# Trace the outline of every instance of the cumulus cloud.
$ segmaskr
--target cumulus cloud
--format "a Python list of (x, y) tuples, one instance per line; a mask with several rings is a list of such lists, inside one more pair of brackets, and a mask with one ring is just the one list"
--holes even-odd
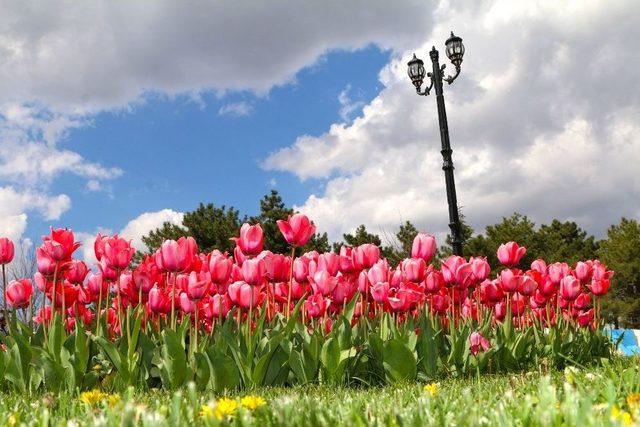
[[(479, 3), (441, 2), (433, 20), (438, 23), (415, 51), (428, 63), (428, 51), (437, 39), (443, 43), (451, 28), (464, 38), (467, 49), (459, 79), (445, 90), (456, 171), (459, 205), (476, 230), (518, 210), (541, 222), (555, 218), (575, 220), (598, 235), (623, 215), (640, 216), (640, 176), (636, 171), (640, 160), (640, 84), (633, 71), (640, 66), (640, 50), (627, 42), (640, 38), (640, 14), (628, 13), (638, 6), (633, 1), (576, 3), (487, 1)], [(379, 74), (384, 88), (351, 124), (335, 123), (324, 135), (301, 135), (292, 145), (272, 153), (262, 164), (268, 170), (290, 171), (302, 180), (313, 179), (323, 182), (323, 190), (310, 196), (299, 209), (313, 216), (320, 228), (328, 230), (332, 239), (364, 222), (379, 231), (393, 232), (403, 220), (411, 220), (421, 228), (444, 235), (448, 223), (436, 106), (433, 97), (417, 97), (406, 75), (406, 63), (414, 49), (399, 52)], [(441, 62), (448, 62), (441, 48)]]
[(141, 238), (146, 235), (151, 231), (162, 226), (166, 222), (176, 225), (181, 226), (184, 217), (184, 213), (175, 211), (170, 209), (164, 209), (156, 212), (147, 212), (140, 215), (127, 223), (120, 233), (121, 236), (132, 241), (132, 245), (139, 251), (144, 251), (147, 249)]
[[(143, 102), (149, 93), (165, 96), (185, 95), (197, 100), (203, 91), (213, 91), (220, 96), (239, 89), (265, 95), (274, 86), (293, 81), (297, 72), (333, 49), (358, 49), (374, 42), (384, 49), (408, 45), (417, 36), (423, 36), (430, 23), (429, 7), (419, 0), (403, 0), (396, 2), (377, 0), (302, 2), (294, 0), (243, 3), (224, 1), (178, 3), (169, 0), (116, 2), (102, 1), (81, 3), (62, 0), (48, 4), (5, 3), (0, 14), (0, 184), (6, 183), (29, 199), (36, 193), (47, 199), (65, 196), (51, 194), (51, 185), (60, 174), (69, 173), (85, 178), (87, 191), (109, 190), (102, 182), (119, 177), (123, 170), (91, 161), (74, 152), (55, 146), (73, 129), (89, 125), (93, 116), (103, 111), (124, 110)], [(5, 228), (24, 232), (28, 214), (42, 208), (26, 203), (22, 209), (4, 217)], [(231, 103), (221, 108), (219, 113), (240, 116), (252, 113), (249, 103)]]

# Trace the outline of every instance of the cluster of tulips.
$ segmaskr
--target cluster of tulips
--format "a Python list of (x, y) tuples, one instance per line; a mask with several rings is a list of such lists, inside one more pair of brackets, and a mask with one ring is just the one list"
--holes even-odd
[[(268, 321), (279, 313), (288, 319), (297, 301), (305, 299), (296, 315), (306, 324), (330, 332), (335, 318), (357, 294), (353, 322), (390, 313), (398, 323), (426, 312), (446, 325), (463, 318), (480, 319), (490, 316), (492, 322), (502, 322), (508, 314), (516, 326), (527, 326), (534, 322), (551, 327), (559, 317), (585, 328), (598, 326), (599, 299), (608, 292), (613, 273), (597, 260), (579, 262), (573, 266), (558, 262), (548, 265), (542, 260), (535, 260), (526, 272), (518, 268), (526, 249), (513, 242), (501, 245), (496, 254), (503, 267), (495, 278), (490, 278), (491, 268), (486, 258), (451, 256), (441, 261), (439, 269), (431, 263), (437, 251), (435, 237), (421, 233), (415, 237), (410, 257), (393, 267), (381, 255), (380, 248), (373, 244), (341, 248), (340, 253), (307, 252), (296, 256), (296, 250), (304, 246), (315, 232), (315, 226), (305, 215), (297, 213), (278, 223), (283, 236), (291, 246), (291, 255), (273, 253), (263, 248), (262, 226), (245, 224), (241, 227), (233, 255), (219, 252), (199, 253), (195, 240), (189, 237), (165, 241), (155, 253), (147, 256), (136, 266), (131, 266), (135, 250), (123, 237), (97, 235), (94, 247), (98, 269), (92, 273), (84, 261), (72, 258), (79, 245), (69, 229), (53, 229), (36, 250), (37, 272), (34, 278), (3, 282), (5, 320), (9, 316), (8, 309), (37, 312), (25, 317), (46, 329), (55, 312), (61, 315), (68, 331), (73, 330), (76, 322), (82, 322), (87, 329), (99, 328), (98, 315), (103, 319), (110, 338), (122, 334), (122, 325), (130, 312), (138, 313), (145, 328), (174, 328), (187, 317), (196, 331), (209, 333), (228, 318), (249, 328), (258, 316), (264, 315)], [(13, 259), (13, 242), (3, 237), (0, 241), (0, 262), (3, 267)], [(472, 335), (471, 352), (482, 351), (489, 344), (481, 334)], [(34, 302), (34, 284), (43, 298)]]

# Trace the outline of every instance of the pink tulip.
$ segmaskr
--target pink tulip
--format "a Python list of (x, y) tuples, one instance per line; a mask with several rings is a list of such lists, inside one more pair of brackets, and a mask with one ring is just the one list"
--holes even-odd
[(221, 294), (216, 294), (205, 299), (205, 303), (203, 307), (204, 316), (210, 319), (217, 318), (222, 318), (226, 317), (231, 308), (231, 301), (227, 294), (219, 295)]
[(465, 259), (459, 256), (454, 255), (447, 258), (442, 262), (441, 266), (441, 270), (445, 283), (450, 286), (456, 283), (457, 279), (457, 271), (459, 267), (466, 263)]
[(562, 280), (560, 286), (560, 294), (562, 298), (566, 301), (574, 301), (582, 291), (582, 287), (580, 281), (572, 275), (566, 275)]
[(423, 233), (418, 233), (413, 241), (411, 253), (411, 258), (416, 258), (423, 259), (425, 263), (429, 263), (433, 258), (437, 250), (437, 245), (436, 240), (433, 236)]
[(21, 308), (25, 308), (29, 306), (34, 289), (31, 280), (27, 279), (22, 279), (20, 280), (15, 280), (9, 283), (6, 289), (6, 300), (7, 304), (16, 309)]
[(434, 294), (439, 292), (444, 286), (444, 279), (442, 273), (435, 270), (430, 272), (427, 276), (425, 280), (425, 291), (430, 294)]
[(188, 277), (188, 282), (186, 288), (186, 293), (188, 297), (192, 300), (198, 301), (203, 298), (208, 291), (211, 284), (211, 280), (210, 273), (206, 272), (198, 272), (192, 271)]
[(233, 267), (233, 261), (224, 255), (215, 252), (211, 254), (209, 261), (209, 271), (211, 275), (211, 279), (214, 283), (219, 284), (226, 284), (228, 281), (232, 271)]
[(535, 259), (531, 264), (531, 269), (535, 271), (537, 271), (542, 274), (547, 274), (547, 265), (545, 261), (541, 259)]
[(307, 257), (303, 256), (295, 259), (293, 263), (293, 274), (296, 281), (300, 283), (303, 283), (307, 281), (310, 274), (309, 271), (309, 266), (311, 259)]
[(191, 299), (189, 297), (186, 292), (182, 292), (179, 296), (179, 305), (182, 312), (187, 313), (193, 313), (195, 312), (197, 308), (197, 304)]
[(4, 265), (9, 263), (13, 260), (14, 256), (14, 245), (13, 241), (6, 237), (2, 237), (0, 240), (0, 264)]
[(389, 295), (389, 283), (385, 282), (379, 282), (371, 287), (370, 292), (372, 297), (375, 302), (382, 304), (386, 302)]
[(253, 286), (258, 286), (263, 284), (265, 279), (266, 273), (266, 268), (264, 259), (258, 258), (251, 259), (246, 259), (241, 268), (242, 274), (244, 281)]
[(36, 262), (38, 270), (42, 275), (46, 276), (50, 276), (54, 274), (56, 266), (56, 261), (50, 257), (50, 255), (42, 248), (36, 248)]
[(446, 314), (449, 308), (450, 304), (450, 299), (447, 295), (439, 294), (434, 294), (431, 298), (431, 306), (434, 312), (438, 314), (442, 315)]
[(339, 255), (340, 271), (344, 273), (350, 273), (357, 269), (354, 265), (352, 256), (353, 248), (348, 246), (341, 246)]
[(386, 260), (380, 260), (371, 267), (367, 273), (367, 278), (371, 284), (375, 284), (381, 282), (388, 282), (390, 272), (389, 271), (389, 267)]
[(249, 308), (254, 308), (262, 302), (263, 295), (260, 286), (251, 286), (245, 282), (239, 281), (231, 284), (228, 288), (228, 294), (233, 303), (242, 308), (248, 309)]
[(518, 277), (518, 292), (526, 296), (530, 296), (534, 293), (538, 286), (537, 282), (528, 275), (523, 275)]
[(472, 271), (476, 281), (481, 282), (488, 278), (491, 270), (489, 263), (487, 261), (486, 257), (472, 257), (469, 262), (472, 267)]
[(104, 236), (100, 233), (98, 233), (94, 241), (94, 253), (97, 260), (100, 261), (102, 258), (104, 254), (105, 245), (108, 238), (108, 236)]
[(155, 313), (167, 314), (171, 309), (171, 303), (170, 299), (158, 286), (154, 286), (149, 292), (148, 301), (148, 306), (151, 311)]
[(504, 293), (502, 289), (496, 281), (484, 280), (480, 285), (480, 293), (482, 301), (488, 304), (494, 304), (503, 300), (504, 298)]
[(107, 238), (104, 244), (104, 252), (103, 256), (106, 258), (108, 266), (117, 270), (121, 270), (128, 267), (136, 250), (131, 245), (130, 241), (125, 240), (117, 235)]
[(473, 332), (470, 336), (469, 340), (470, 342), (470, 349), (471, 353), (475, 356), (480, 352), (484, 352), (488, 350), (491, 346), (490, 341), (478, 332)]
[(233, 238), (233, 239), (244, 255), (251, 256), (257, 255), (262, 251), (264, 240), (263, 231), (260, 225), (261, 224), (251, 225), (244, 223), (240, 230), (240, 238)]
[(321, 294), (315, 294), (306, 299), (304, 304), (308, 316), (312, 318), (316, 318), (324, 316), (327, 306), (328, 306), (327, 301)]
[(317, 263), (317, 269), (327, 271), (331, 275), (335, 277), (340, 270), (340, 256), (334, 253), (330, 252), (319, 255)]
[(313, 235), (315, 233), (316, 229), (315, 225), (310, 221), (306, 215), (299, 213), (297, 213), (290, 216), (286, 221), (278, 219), (277, 224), (286, 241), (291, 245), (297, 247), (301, 247), (305, 245)]
[(104, 280), (101, 272), (96, 272), (98, 273), (93, 273), (88, 276), (87, 283), (87, 288), (89, 292), (97, 297), (101, 294), (103, 299), (106, 299), (107, 293), (109, 288), (108, 283)]
[(557, 285), (560, 284), (561, 280), (569, 273), (569, 266), (565, 263), (556, 262), (548, 266), (548, 274), (553, 283)]
[(363, 244), (353, 249), (352, 254), (352, 259), (354, 267), (359, 270), (369, 268), (379, 261), (380, 257), (380, 248), (373, 244)]
[(338, 276), (337, 284), (332, 294), (332, 300), (336, 303), (341, 304), (349, 302), (354, 296), (357, 289), (357, 283), (352, 280), (347, 280), (342, 276)]
[(327, 296), (332, 293), (337, 285), (337, 278), (330, 276), (328, 272), (321, 270), (322, 271), (317, 271), (313, 277), (309, 277), (310, 282), (315, 294), (322, 294), (323, 296)]
[(173, 240), (165, 240), (162, 244), (159, 250), (160, 255), (156, 257), (156, 262), (161, 269), (174, 272), (186, 270), (191, 264), (195, 257), (197, 249), (197, 245), (195, 241), (192, 237), (180, 237), (177, 241)]
[(410, 258), (402, 261), (401, 266), (402, 270), (407, 281), (418, 283), (424, 280), (426, 273), (426, 264), (423, 258)]
[(579, 279), (583, 284), (588, 283), (591, 279), (593, 271), (592, 266), (590, 262), (577, 262), (574, 271), (575, 277)]
[(520, 246), (515, 242), (510, 242), (500, 245), (497, 251), (497, 255), (500, 262), (504, 265), (510, 267), (515, 267), (520, 261), (526, 252), (526, 248)]
[(511, 269), (505, 269), (501, 271), (499, 279), (503, 291), (510, 293), (516, 292), (518, 289), (518, 285), (521, 275), (519, 270)]
[(148, 293), (155, 283), (155, 273), (153, 269), (157, 267), (151, 265), (143, 263), (138, 266), (133, 272), (133, 279), (135, 286), (136, 291), (142, 290), (141, 291), (146, 294)]

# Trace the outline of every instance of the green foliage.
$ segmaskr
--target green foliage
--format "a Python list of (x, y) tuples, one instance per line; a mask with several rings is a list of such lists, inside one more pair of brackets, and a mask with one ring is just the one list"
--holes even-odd
[(632, 219), (622, 218), (619, 224), (611, 226), (607, 232), (607, 238), (600, 243), (599, 255), (601, 260), (611, 269), (616, 272), (612, 280), (612, 293), (618, 297), (625, 297), (638, 298), (640, 289), (640, 223), (636, 220)]

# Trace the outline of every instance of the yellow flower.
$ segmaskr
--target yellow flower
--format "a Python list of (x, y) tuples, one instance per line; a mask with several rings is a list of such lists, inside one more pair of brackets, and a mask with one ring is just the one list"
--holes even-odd
[(266, 403), (265, 399), (259, 396), (251, 395), (250, 395), (243, 397), (241, 400), (241, 405), (246, 408), (250, 410), (254, 410), (260, 407), (265, 405)]
[(80, 401), (84, 403), (92, 406), (97, 404), (105, 398), (106, 394), (101, 391), (97, 389), (93, 389), (93, 390), (81, 393), (79, 397)]
[(120, 401), (120, 395), (116, 394), (107, 394), (106, 397), (109, 407), (113, 407), (117, 405)]
[(626, 397), (627, 404), (631, 410), (638, 409), (640, 409), (640, 393), (633, 393), (629, 395)]
[(17, 424), (18, 420), (14, 413), (7, 418), (7, 425), (11, 427), (15, 426)]
[(630, 413), (626, 411), (620, 410), (617, 406), (613, 406), (611, 410), (611, 416), (613, 420), (615, 420), (620, 421), (622, 425), (627, 426), (632, 426), (633, 424), (633, 419)]
[(227, 398), (223, 398), (218, 400), (215, 408), (215, 414), (216, 418), (221, 419), (233, 416), (237, 410), (238, 404), (237, 400)]
[(97, 365), (94, 365), (92, 369), (95, 371), (100, 371), (102, 368), (103, 367), (99, 364), (95, 364)]
[(200, 417), (207, 418), (212, 418), (215, 414), (215, 407), (213, 404), (209, 403), (208, 404), (202, 405), (199, 414)]
[(437, 383), (431, 383), (424, 386), (424, 390), (428, 395), (432, 397), (436, 396), (439, 390), (438, 391), (439, 388)]

